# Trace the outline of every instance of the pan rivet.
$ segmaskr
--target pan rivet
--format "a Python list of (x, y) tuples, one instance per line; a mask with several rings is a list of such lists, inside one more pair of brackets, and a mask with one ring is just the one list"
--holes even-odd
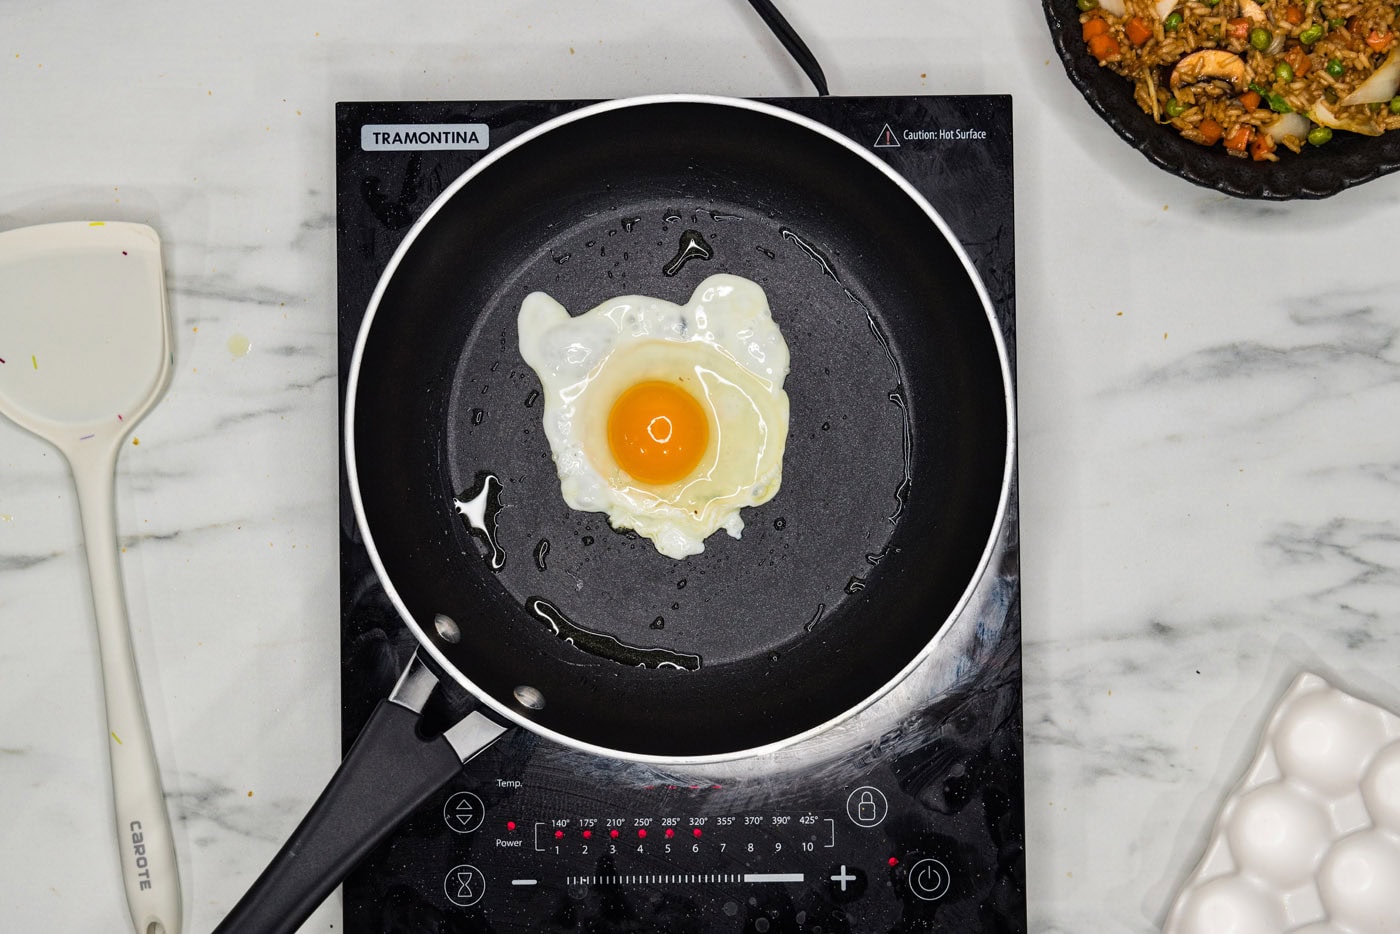
[(513, 694), (518, 703), (531, 710), (542, 710), (545, 705), (545, 699), (542, 693), (533, 687), (529, 686), (519, 686), (514, 689)]
[(435, 627), (439, 636), (443, 641), (454, 644), (459, 642), (461, 637), (460, 627), (454, 620), (444, 614), (437, 614), (434, 620)]

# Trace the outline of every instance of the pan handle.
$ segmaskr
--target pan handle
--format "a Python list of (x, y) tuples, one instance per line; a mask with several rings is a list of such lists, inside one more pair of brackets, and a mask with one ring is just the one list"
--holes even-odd
[(292, 934), (366, 855), (382, 842), (409, 814), (458, 774), (463, 764), (492, 744), (507, 728), (475, 710), (440, 736), (425, 740), (417, 731), (419, 714), (438, 681), (416, 652), (390, 698), (380, 702), (324, 791), (274, 859), (213, 934)]

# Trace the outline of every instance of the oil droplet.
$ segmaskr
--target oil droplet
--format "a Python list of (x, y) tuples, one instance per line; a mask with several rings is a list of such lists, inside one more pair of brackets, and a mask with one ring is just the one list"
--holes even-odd
[(548, 539), (542, 538), (538, 542), (533, 554), (536, 565), (539, 571), (543, 572), (547, 570), (546, 559), (551, 546)]
[(676, 275), (692, 259), (707, 261), (713, 257), (714, 251), (697, 230), (685, 230), (680, 237), (678, 252), (662, 269), (663, 274), (668, 277)]
[(760, 246), (755, 246), (756, 250), (770, 259), (776, 259), (776, 252), (770, 249)]
[(687, 579), (680, 579), (677, 584), (677, 588), (684, 590), (688, 583)]
[(590, 546), (594, 543), (595, 539), (591, 536), (586, 535), (582, 537), (582, 543), (585, 547)]
[(631, 233), (636, 225), (641, 219), (640, 217), (631, 217), (629, 218), (623, 218), (621, 222), (623, 230), (626, 232)]
[(533, 407), (540, 394), (539, 390), (532, 390), (527, 396), (524, 403), (526, 408)]
[(832, 424), (828, 421), (823, 423), (821, 426), (821, 430), (825, 431), (829, 431)]
[(681, 605), (677, 602), (673, 602), (670, 608), (674, 611), (678, 611)]
[(852, 577), (847, 583), (844, 589), (847, 594), (855, 594), (863, 591), (866, 587), (866, 581), (860, 578)]
[(240, 358), (247, 355), (251, 349), (251, 343), (249, 338), (242, 334), (236, 333), (229, 338), (227, 342), (227, 349), (235, 359)]
[(562, 265), (567, 263), (571, 258), (571, 254), (566, 252), (561, 254), (557, 254), (552, 257), (556, 264)]
[(502, 508), (499, 495), (502, 488), (500, 480), (493, 474), (483, 472), (478, 474), (475, 486), (452, 501), (459, 515), (463, 516), (471, 533), (483, 539), (490, 548), (489, 565), (494, 570), (499, 570), (506, 563), (506, 554), (497, 541), (497, 518)]
[(740, 215), (724, 213), (712, 210), (705, 211), (714, 222), (721, 222), (742, 219)]
[(676, 213), (673, 211), (669, 211), (664, 217), (665, 222), (670, 223), (677, 223), (682, 219), (680, 214)]
[(815, 611), (810, 619), (804, 626), (804, 631), (810, 632), (814, 630), (824, 614), (826, 608), (824, 603), (819, 603)]
[(780, 654), (776, 652), (772, 652), (768, 657), (770, 662), (777, 662), (780, 658)]
[(887, 545), (877, 553), (866, 553), (865, 560), (874, 567), (890, 553), (891, 546)]
[(650, 628), (653, 630), (660, 630), (664, 629), (665, 625), (664, 617), (658, 615), (650, 624)]
[(485, 413), (481, 408), (473, 408), (471, 411), (471, 423), (474, 425), (480, 425), (484, 421)]
[(661, 648), (645, 648), (629, 645), (608, 634), (590, 630), (569, 619), (556, 607), (541, 598), (531, 598), (527, 603), (527, 608), (562, 640), (589, 654), (628, 666), (656, 669), (664, 668), (693, 671), (700, 669), (702, 660), (698, 655), (680, 653)]

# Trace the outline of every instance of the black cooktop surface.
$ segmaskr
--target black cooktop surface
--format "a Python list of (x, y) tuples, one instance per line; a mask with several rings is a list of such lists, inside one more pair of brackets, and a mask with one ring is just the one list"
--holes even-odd
[[(1017, 487), (1013, 476), (1009, 509), (991, 562), (970, 604), (944, 635), (935, 654), (886, 697), (836, 728), (779, 753), (684, 773), (600, 758), (515, 730), (468, 764), (453, 785), (421, 809), (344, 884), (345, 929), (353, 934), (546, 931), (613, 932), (1017, 932), (1026, 930)], [(355, 337), (377, 280), (412, 223), (443, 189), (488, 152), (540, 123), (589, 102), (344, 102), (337, 109), (337, 219), (341, 408)], [(985, 284), (1015, 370), (1011, 100), (1003, 96), (968, 97), (810, 98), (769, 100), (842, 132), (883, 159), (927, 198), (958, 238)], [(342, 463), (341, 538), (343, 736), (347, 749), (378, 701), (387, 696), (417, 644), (380, 587), (355, 526)], [(686, 224), (721, 223), (699, 211)]]

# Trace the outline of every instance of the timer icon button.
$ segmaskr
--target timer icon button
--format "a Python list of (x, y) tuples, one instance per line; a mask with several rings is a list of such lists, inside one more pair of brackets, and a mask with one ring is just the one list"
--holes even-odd
[(950, 875), (945, 865), (936, 859), (926, 858), (918, 861), (911, 868), (908, 875), (909, 886), (914, 895), (923, 901), (934, 901), (947, 894), (951, 882)]
[(861, 786), (850, 793), (846, 803), (846, 809), (849, 819), (858, 826), (865, 828), (872, 828), (880, 824), (886, 817), (888, 810), (888, 803), (882, 792), (873, 786)]
[(484, 819), (485, 813), (484, 804), (476, 794), (468, 791), (461, 791), (450, 796), (444, 805), (443, 812), (444, 821), (452, 831), (463, 834), (472, 833), (480, 827)]
[(485, 879), (480, 870), (468, 863), (452, 867), (444, 878), (444, 893), (450, 902), (459, 907), (471, 907), (481, 900), (485, 893)]

